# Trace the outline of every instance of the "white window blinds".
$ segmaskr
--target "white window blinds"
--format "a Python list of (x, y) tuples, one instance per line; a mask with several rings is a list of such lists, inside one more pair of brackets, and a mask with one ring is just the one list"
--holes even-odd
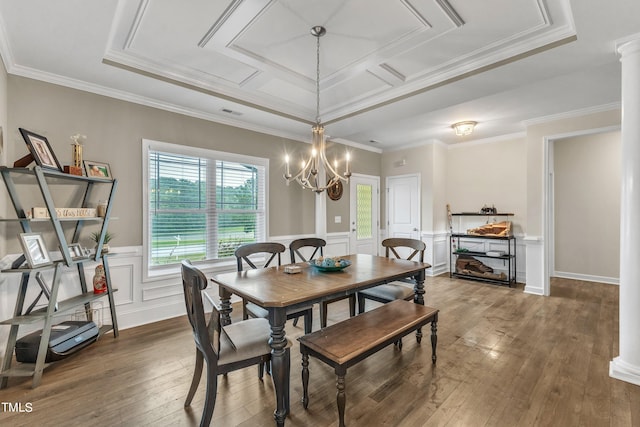
[(148, 263), (149, 268), (179, 263), (183, 259), (189, 259), (193, 261), (219, 259), (232, 257), (235, 250), (241, 244), (265, 240), (266, 211), (265, 206), (265, 165), (225, 159), (225, 154), (207, 150), (207, 156), (191, 156), (168, 152), (150, 150), (148, 158)]

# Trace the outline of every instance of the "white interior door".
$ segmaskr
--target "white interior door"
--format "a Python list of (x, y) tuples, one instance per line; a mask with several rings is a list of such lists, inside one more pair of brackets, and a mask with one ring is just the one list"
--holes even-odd
[(350, 252), (353, 253), (378, 255), (379, 213), (379, 177), (355, 174), (350, 179)]
[(420, 174), (412, 174), (410, 175), (394, 176), (386, 178), (387, 196), (386, 202), (387, 206), (387, 237), (391, 237), (420, 239)]

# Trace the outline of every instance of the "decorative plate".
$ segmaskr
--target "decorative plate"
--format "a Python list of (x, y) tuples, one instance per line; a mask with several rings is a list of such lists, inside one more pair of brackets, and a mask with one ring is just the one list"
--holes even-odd
[(347, 267), (351, 265), (351, 262), (347, 260), (346, 259), (344, 265), (340, 266), (334, 266), (330, 267), (326, 266), (318, 265), (313, 261), (310, 261), (309, 264), (317, 270), (323, 272), (331, 272), (340, 271)]
[(327, 188), (327, 194), (330, 199), (334, 201), (338, 200), (342, 197), (343, 193), (343, 188), (342, 181), (338, 180), (336, 183)]

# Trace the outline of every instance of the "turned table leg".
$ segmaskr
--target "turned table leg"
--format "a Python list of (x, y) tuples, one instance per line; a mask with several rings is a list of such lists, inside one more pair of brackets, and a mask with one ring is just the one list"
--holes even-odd
[(436, 354), (437, 336), (437, 328), (438, 314), (436, 313), (432, 322), (431, 323), (431, 334), (432, 356), (432, 363), (435, 364), (437, 358)]
[(309, 400), (308, 394), (309, 372), (308, 365), (309, 367), (309, 356), (306, 352), (302, 351), (302, 372), (303, 394), (302, 401), (304, 409), (307, 409)]

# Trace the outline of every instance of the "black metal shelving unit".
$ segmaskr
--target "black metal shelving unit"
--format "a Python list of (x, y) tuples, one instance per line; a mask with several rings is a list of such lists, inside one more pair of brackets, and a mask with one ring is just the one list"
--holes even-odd
[[(517, 269), (517, 262), (516, 239), (514, 235), (504, 236), (495, 236), (479, 235), (464, 233), (452, 233), (449, 238), (450, 244), (450, 277), (454, 277), (485, 282), (502, 285), (506, 285), (510, 287), (516, 283)], [(467, 274), (456, 271), (456, 266), (458, 258), (462, 256), (495, 260), (502, 260), (506, 274), (506, 278), (504, 279), (483, 276), (478, 274)], [(504, 244), (506, 250), (503, 255), (496, 256), (487, 254), (490, 250), (479, 251), (461, 250), (461, 240), (477, 240), (486, 244), (491, 244), (491, 242), (500, 242)], [(514, 216), (514, 213), (453, 213), (452, 216), (457, 217), (485, 217), (489, 218)]]

